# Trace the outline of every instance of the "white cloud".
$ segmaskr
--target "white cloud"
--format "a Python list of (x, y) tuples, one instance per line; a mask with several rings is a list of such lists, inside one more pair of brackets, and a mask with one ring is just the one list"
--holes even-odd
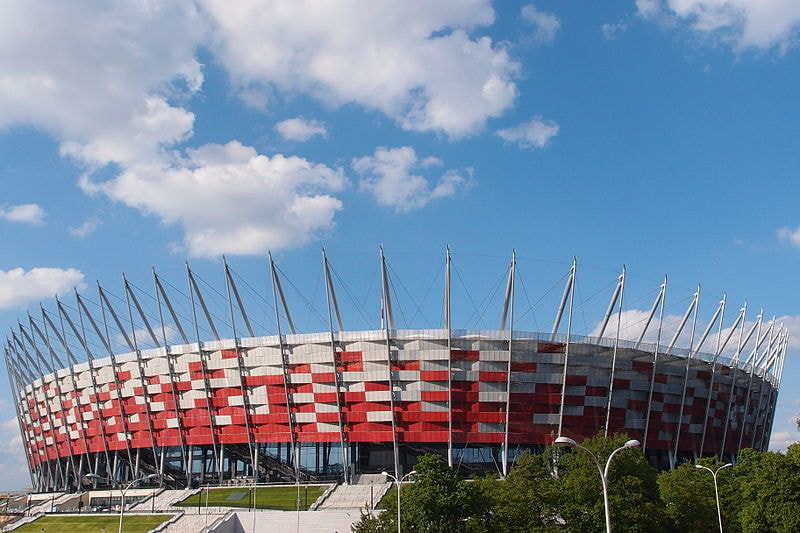
[(74, 269), (48, 268), (40, 267), (26, 271), (20, 267), (6, 271), (0, 271), (0, 309), (8, 309), (18, 307), (24, 307), (29, 304), (51, 297), (58, 293), (62, 293), (70, 290), (74, 287), (82, 287), (84, 275), (78, 270)]
[(521, 11), (522, 18), (527, 22), (533, 26), (533, 40), (539, 43), (550, 43), (554, 41), (557, 33), (561, 27), (560, 22), (557, 16), (553, 14), (538, 10), (534, 5), (530, 4), (523, 7)]
[(34, 225), (43, 225), (46, 213), (38, 204), (22, 204), (5, 207), (0, 207), (0, 218), (15, 222), (19, 222)]
[(543, 122), (542, 117), (536, 116), (530, 121), (511, 128), (503, 129), (496, 132), (498, 136), (507, 141), (517, 143), (524, 148), (543, 148), (554, 137), (559, 133), (559, 125), (552, 121)]
[(772, 431), (768, 449), (771, 451), (779, 451), (784, 452), (787, 450), (788, 446), (798, 441), (798, 435), (796, 431)]
[(404, 212), (423, 207), (433, 200), (451, 196), (469, 184), (471, 169), (467, 170), (465, 177), (454, 171), (447, 171), (432, 188), (426, 177), (413, 172), (441, 164), (437, 158), (419, 159), (414, 149), (407, 146), (390, 149), (378, 147), (373, 155), (354, 159), (352, 163), (353, 169), (364, 177), (360, 182), (360, 189), (372, 193), (379, 205), (392, 207), (398, 212)]
[(786, 242), (795, 247), (800, 247), (800, 227), (792, 229), (788, 227), (784, 227), (777, 230), (777, 235), (779, 239)]
[(646, 19), (656, 19), (661, 13), (661, 0), (636, 0), (637, 11), (640, 16)]
[(797, 44), (797, 35), (800, 28), (800, 3), (795, 0), (636, 0), (639, 15), (648, 20), (676, 22), (683, 22), (696, 32), (719, 39), (732, 45), (735, 49), (740, 50), (751, 48), (765, 50), (776, 47), (782, 52)]
[(3, 422), (0, 426), (6, 432), (18, 432), (19, 430), (18, 420), (17, 417), (13, 417)]
[[(30, 480), (27, 462), (24, 452), (23, 445), (18, 422), (16, 416), (2, 422), (0, 426), (4, 430), (0, 436), (0, 479), (7, 485), (0, 488), (0, 490), (20, 490), (24, 488), (28, 485)], [(8, 485), (8, 483), (13, 483), (13, 485)]]
[(628, 26), (626, 22), (620, 21), (616, 23), (607, 23), (602, 25), (601, 30), (604, 37), (608, 40), (613, 40), (617, 38), (626, 31)]
[(238, 86), (251, 95), (258, 90), (308, 94), (333, 107), (354, 103), (382, 112), (406, 129), (418, 131), (441, 131), (454, 138), (469, 135), (481, 130), (487, 119), (501, 115), (512, 105), (517, 93), (513, 79), (519, 68), (503, 47), (495, 44), (487, 37), (472, 38), (467, 32), (494, 23), (494, 12), (487, 0), (458, 0), (386, 2), (361, 2), (354, 0), (330, 3), (294, 0), (280, 0), (268, 3), (242, 0), (233, 4), (224, 0), (200, 0), (214, 22), (213, 49)]
[(327, 137), (327, 130), (324, 124), (315, 120), (307, 120), (301, 117), (287, 119), (276, 124), (275, 128), (285, 139), (303, 142), (316, 135)]
[(92, 233), (102, 225), (100, 218), (92, 217), (85, 220), (81, 225), (74, 227), (69, 227), (68, 232), (72, 235), (80, 238), (84, 238)]
[(793, 350), (800, 349), (800, 316), (795, 316), (786, 315), (776, 318), (776, 323), (780, 325), (782, 324), (787, 330), (789, 335), (788, 344), (788, 349)]
[[(631, 309), (622, 311), (620, 323), (620, 339), (636, 342), (645, 326), (649, 311)], [(739, 310), (733, 308), (729, 301), (726, 313), (725, 323), (720, 334), (717, 322), (702, 346), (701, 351), (705, 353), (712, 353), (716, 350), (718, 334), (723, 343), (730, 333)], [(783, 326), (789, 333), (788, 350), (800, 349), (800, 316), (784, 315), (775, 319), (776, 328)], [(684, 315), (666, 315), (664, 319), (660, 343), (665, 346), (670, 343)], [(690, 318), (676, 344), (676, 348), (688, 348), (691, 342), (691, 318)], [(659, 322), (657, 313), (651, 323), (643, 340), (646, 344), (656, 342)], [(722, 353), (731, 358), (736, 351), (741, 324), (733, 334)], [(615, 337), (619, 313), (614, 313), (610, 318), (604, 336)], [(710, 316), (705, 320), (698, 320), (694, 341), (695, 348), (707, 326)], [(742, 357), (748, 356), (755, 344), (755, 336), (753, 336), (743, 351)], [(752, 317), (744, 323), (744, 332), (748, 334), (754, 323)], [(597, 336), (601, 325), (599, 321), (589, 336)], [(764, 318), (761, 332), (765, 332), (771, 316)]]
[(202, 82), (202, 73), (193, 53), (205, 30), (205, 23), (191, 2), (136, 2), (110, 1), (99, 4), (84, 2), (47, 3), (31, 2), (2, 2), (0, 9), (0, 127), (18, 123), (28, 124), (53, 134), (62, 144), (62, 153), (95, 163), (121, 162), (155, 156), (160, 146), (182, 140), (191, 129), (193, 114), (167, 103), (171, 99), (198, 90)]
[(234, 141), (224, 145), (210, 144), (188, 152), (186, 159), (176, 166), (150, 165), (131, 166), (114, 179), (96, 183), (86, 176), (81, 182), (82, 189), (91, 194), (102, 193), (112, 199), (158, 217), (164, 224), (179, 224), (185, 232), (185, 246), (192, 256), (215, 256), (221, 254), (260, 254), (272, 249), (299, 246), (333, 228), (333, 216), (342, 206), (341, 201), (329, 194), (341, 191), (348, 182), (341, 170), (314, 163), (299, 157), (267, 156), (258, 154), (254, 149)]
[[(0, 3), (0, 128), (22, 123), (46, 132), (58, 141), (61, 153), (86, 169), (79, 183), (88, 194), (100, 194), (180, 227), (184, 233), (183, 246), (191, 255), (247, 254), (300, 245), (330, 230), (342, 202), (335, 196), (347, 183), (344, 172), (297, 157), (261, 155), (235, 141), (184, 152), (182, 145), (193, 134), (194, 114), (183, 104), (200, 90), (204, 78), (196, 53), (205, 46), (228, 71), (237, 92), (252, 105), (267, 106), (272, 96), (308, 95), (331, 107), (353, 104), (384, 113), (408, 130), (442, 132), (454, 138), (473, 134), (510, 108), (518, 92), (513, 80), (520, 69), (503, 46), (474, 34), (495, 21), (489, 0), (412, 1), (375, 4), (348, 0), (334, 4), (281, 0), (268, 3), (244, 0), (233, 4), (219, 0), (130, 2), (113, 0), (99, 6), (81, 2), (43, 4), (34, 2)], [(400, 210), (418, 207), (433, 199), (452, 195), (467, 179), (451, 171), (430, 187), (424, 179), (406, 173), (405, 194), (380, 196)], [(324, 133), (324, 125), (308, 122), (285, 122), (277, 128), (281, 134), (297, 140)], [(79, 237), (91, 233), (98, 223), (91, 219), (67, 231)], [(382, 175), (371, 190), (386, 189), (387, 179)]]

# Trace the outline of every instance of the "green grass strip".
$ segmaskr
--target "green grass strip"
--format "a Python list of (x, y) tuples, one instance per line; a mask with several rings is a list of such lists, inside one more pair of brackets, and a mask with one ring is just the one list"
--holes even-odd
[[(203, 490), (175, 505), (186, 507), (223, 507), (252, 508), (253, 502), (252, 487), (238, 487), (234, 488), (223, 488)], [(256, 508), (264, 509), (295, 510), (298, 493), (297, 487), (259, 487), (255, 490), (256, 500)], [(300, 485), (299, 497), (300, 501), (300, 510), (307, 510), (323, 493), (327, 487)]]
[[(32, 522), (13, 530), (19, 533), (107, 533), (114, 533), (118, 530), (119, 516), (115, 514), (99, 516), (94, 515), (74, 516), (43, 516)], [(127, 515), (123, 516), (123, 530), (127, 533), (146, 533), (160, 524), (172, 518), (172, 514), (156, 515)]]

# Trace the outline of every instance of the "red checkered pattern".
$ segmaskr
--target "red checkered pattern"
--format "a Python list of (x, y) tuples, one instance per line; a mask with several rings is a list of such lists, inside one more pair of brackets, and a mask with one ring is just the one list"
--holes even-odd
[[(515, 340), (509, 375), (508, 347), (501, 331), (494, 337), (441, 339), (437, 331), (408, 333), (387, 343), (383, 332), (342, 332), (338, 337), (334, 354), (328, 335), (291, 335), (282, 344), (277, 337), (244, 339), (238, 347), (231, 341), (204, 343), (202, 355), (195, 344), (141, 352), (141, 365), (133, 354), (118, 356), (115, 369), (107, 358), (91, 364), (83, 363), (42, 378), (27, 386), (18, 396), (25, 442), (34, 463), (86, 453), (182, 444), (324, 442), (391, 442), (410, 443), (503, 444), (507, 425), (509, 445), (550, 444), (559, 433), (579, 439), (596, 434), (608, 422), (610, 432), (623, 432), (641, 440), (648, 424), (647, 448), (674, 449), (686, 373), (686, 358), (660, 355), (653, 377), (653, 354), (631, 349), (618, 349), (612, 384), (612, 351), (608, 347), (580, 343), (570, 344), (567, 373), (564, 377), (565, 344), (532, 340)], [(729, 412), (726, 452), (733, 453), (744, 430), (744, 445), (763, 430), (768, 417), (765, 397), (772, 389), (770, 383), (739, 370), (732, 390), (732, 369), (719, 364), (711, 391), (711, 363), (692, 359), (689, 367), (678, 450), (697, 451), (705, 429), (704, 453), (718, 453)]]

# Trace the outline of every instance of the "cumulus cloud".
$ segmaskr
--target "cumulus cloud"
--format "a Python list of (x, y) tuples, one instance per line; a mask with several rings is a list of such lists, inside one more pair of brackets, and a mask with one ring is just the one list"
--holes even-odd
[(529, 23), (533, 28), (533, 32), (532, 36), (535, 42), (542, 43), (550, 43), (554, 41), (557, 33), (561, 27), (560, 22), (557, 16), (553, 14), (538, 10), (534, 5), (530, 4), (523, 7), (521, 11), (522, 19)]
[[(728, 357), (732, 357), (738, 349), (739, 335), (742, 328), (741, 323), (734, 332), (733, 326), (740, 309), (734, 309), (729, 302), (726, 312), (726, 317), (721, 332), (717, 321), (700, 349), (705, 353), (712, 353), (716, 350), (718, 337), (721, 345), (728, 339), (722, 353)], [(617, 312), (611, 316), (604, 335), (606, 337), (615, 337), (618, 319), (620, 326), (620, 339), (630, 341), (637, 341), (645, 327), (649, 311), (631, 309), (622, 311), (621, 318)], [(775, 318), (775, 328), (782, 327), (787, 330), (789, 336), (787, 348), (791, 350), (800, 349), (800, 316), (785, 315)], [(663, 322), (660, 343), (665, 346), (669, 345), (677, 330), (684, 315), (665, 315)], [(676, 348), (688, 348), (691, 343), (691, 316), (676, 343)], [(655, 343), (657, 339), (659, 324), (658, 314), (655, 315), (642, 342)], [(701, 336), (708, 326), (710, 317), (698, 320), (694, 340), (694, 346), (696, 349)], [(746, 358), (755, 346), (755, 333), (742, 351), (741, 357)], [(744, 322), (744, 334), (749, 333), (755, 323), (752, 317)], [(761, 329), (762, 334), (767, 331), (767, 325), (772, 317), (764, 317)], [(599, 321), (589, 336), (598, 336), (601, 324)]]
[(0, 218), (14, 222), (18, 222), (33, 225), (43, 225), (46, 213), (38, 204), (21, 204), (4, 207), (0, 207)]
[(800, 316), (784, 315), (776, 318), (776, 323), (781, 324), (787, 329), (789, 335), (788, 346), (789, 349), (794, 350), (800, 349)]
[(636, 0), (637, 13), (643, 18), (651, 20), (658, 18), (662, 13), (661, 0)]
[(194, 52), (204, 33), (205, 23), (191, 2), (137, 2), (109, 1), (98, 5), (82, 2), (48, 4), (35, 2), (3, 2), (0, 8), (0, 127), (18, 123), (28, 124), (53, 134), (62, 144), (62, 153), (95, 163), (120, 162), (154, 155), (160, 145), (173, 143), (184, 138), (192, 126), (193, 114), (168, 103), (170, 99), (198, 90), (203, 77)]
[(0, 437), (0, 479), (6, 480), (6, 484), (12, 480), (16, 485), (3, 487), (3, 490), (22, 490), (30, 481), (27, 462), (24, 452), (22, 439), (20, 433), (19, 425), (16, 416), (5, 421), (0, 425), (3, 431)]
[(480, 131), (487, 119), (499, 116), (511, 106), (518, 92), (513, 80), (519, 68), (504, 49), (487, 37), (471, 38), (469, 31), (494, 23), (494, 12), (487, 0), (445, 0), (434, 2), (419, 0), (385, 3), (349, 1), (332, 3), (286, 0), (265, 3), (252, 0), (243, 0), (232, 4), (224, 0), (200, 0), (213, 21), (213, 49), (237, 86), (251, 97), (261, 88), (265, 94), (275, 92), (310, 94), (332, 108), (353, 103), (384, 113), (407, 130), (443, 132), (452, 137), (461, 137)]
[(68, 232), (75, 237), (84, 238), (93, 233), (96, 229), (100, 227), (102, 223), (99, 218), (93, 217), (86, 219), (81, 225), (74, 227), (69, 227)]
[(766, 50), (776, 47), (783, 52), (797, 43), (797, 36), (800, 29), (800, 4), (795, 0), (636, 0), (637, 10), (640, 16), (648, 20), (687, 24), (693, 31), (730, 43), (736, 50), (743, 50), (748, 48)]
[(552, 121), (544, 121), (542, 117), (536, 116), (530, 121), (517, 126), (497, 131), (496, 134), (503, 139), (509, 142), (513, 142), (524, 148), (543, 148), (554, 137), (559, 133), (559, 125)]
[[(202, 88), (203, 72), (196, 53), (206, 48), (228, 72), (237, 93), (250, 105), (268, 106), (271, 97), (309, 96), (329, 107), (355, 105), (383, 113), (407, 130), (438, 132), (455, 139), (478, 132), (489, 119), (509, 110), (518, 93), (514, 80), (520, 68), (502, 45), (479, 33), (495, 21), (489, 0), (457, 0), (366, 3), (349, 0), (334, 4), (293, 0), (224, 2), (220, 0), (131, 2), (112, 0), (99, 6), (77, 2), (48, 4), (34, 2), (0, 3), (0, 128), (22, 123), (48, 133), (59, 143), (60, 153), (85, 169), (79, 184), (87, 193), (105, 196), (184, 230), (182, 246), (195, 256), (261, 253), (267, 249), (297, 246), (328, 232), (342, 203), (335, 195), (347, 185), (343, 171), (297, 157), (260, 154), (236, 141), (186, 151), (183, 146), (193, 133), (195, 116), (185, 103)], [(377, 162), (362, 185), (399, 210), (408, 210), (452, 194), (466, 183), (464, 175), (448, 171), (435, 185), (410, 171), (425, 166), (415, 158), (393, 174)], [(275, 126), (287, 139), (302, 140), (326, 133), (324, 124), (296, 117)], [(94, 218), (67, 230), (76, 237), (86, 236), (98, 226)]]
[[(36, 3), (0, 4), (0, 127), (18, 123), (25, 123), (52, 134), (60, 143), (60, 152), (87, 168), (80, 185), (89, 194), (101, 194), (159, 218), (166, 224), (177, 224), (185, 231), (184, 247), (193, 255), (215, 255), (221, 253), (260, 253), (269, 248), (297, 246), (333, 227), (333, 214), (341, 208), (341, 201), (329, 194), (342, 190), (346, 181), (341, 172), (297, 157), (262, 156), (234, 141), (226, 145), (210, 145), (185, 153), (180, 145), (193, 134), (194, 115), (182, 105), (202, 87), (203, 73), (195, 55), (199, 46), (210, 45), (208, 29), (211, 16), (194, 2), (155, 1), (143, 3), (112, 1), (99, 6), (82, 3), (47, 5)], [(80, 238), (92, 232), (100, 222), (92, 218), (67, 231)], [(283, 129), (289, 135), (303, 135), (294, 123)], [(305, 134), (313, 133), (314, 123), (308, 122)]]
[(179, 224), (185, 232), (185, 247), (192, 256), (215, 256), (223, 253), (236, 254), (262, 254), (270, 249), (299, 246), (333, 228), (333, 216), (342, 206), (342, 202), (330, 194), (343, 190), (348, 182), (342, 171), (298, 157), (259, 155), (254, 149), (233, 141), (225, 145), (209, 144), (188, 152), (186, 157), (179, 165), (172, 167), (140, 165), (130, 167), (113, 179), (97, 182), (86, 176), (81, 182), (82, 189), (91, 194), (103, 194), (114, 200), (156, 216), (165, 224)]
[(791, 245), (796, 247), (800, 247), (800, 227), (796, 228), (783, 227), (777, 230), (777, 235), (779, 239)]
[(787, 417), (781, 417), (781, 411), (783, 406), (779, 405), (776, 419), (774, 420), (775, 425), (770, 436), (769, 451), (776, 451), (785, 452), (790, 445), (800, 441), (800, 435), (797, 424), (798, 418), (795, 410), (798, 406), (794, 404), (791, 408), (792, 414)]
[(414, 149), (408, 146), (390, 149), (379, 147), (373, 155), (354, 159), (352, 163), (353, 169), (364, 177), (360, 181), (361, 190), (372, 193), (379, 205), (392, 207), (398, 212), (404, 212), (423, 207), (433, 200), (451, 196), (469, 184), (471, 169), (465, 171), (466, 177), (454, 171), (447, 171), (433, 187), (427, 178), (414, 172), (442, 164), (437, 158), (419, 159)]
[(315, 120), (307, 120), (301, 117), (289, 119), (277, 123), (275, 127), (279, 134), (286, 139), (303, 142), (316, 135), (324, 137), (327, 137), (327, 130), (324, 124)]
[(24, 307), (30, 304), (70, 290), (74, 287), (82, 288), (84, 276), (79, 270), (71, 268), (67, 269), (39, 267), (26, 271), (22, 268), (17, 268), (6, 271), (0, 271), (0, 310), (13, 308)]

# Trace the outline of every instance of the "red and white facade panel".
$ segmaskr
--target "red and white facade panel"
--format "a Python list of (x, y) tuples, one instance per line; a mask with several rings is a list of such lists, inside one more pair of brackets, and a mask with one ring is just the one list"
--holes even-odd
[(607, 428), (609, 433), (623, 432), (642, 441), (647, 449), (707, 455), (737, 453), (739, 446), (763, 446), (774, 403), (776, 377), (754, 368), (738, 368), (720, 357), (716, 362), (705, 356), (655, 354), (651, 347), (612, 349), (607, 339), (575, 339), (568, 345), (543, 334), (516, 335), (509, 351), (507, 331), (474, 332), (450, 336), (447, 330), (391, 331), (365, 331), (336, 333), (333, 344), (329, 333), (248, 338), (201, 343), (154, 349), (80, 363), (44, 376), (25, 386), (17, 397), (22, 429), (32, 468), (47, 461), (90, 453), (190, 445), (274, 443), (440, 443), (455, 447), (470, 445), (530, 446), (550, 444), (558, 434), (583, 439)]

